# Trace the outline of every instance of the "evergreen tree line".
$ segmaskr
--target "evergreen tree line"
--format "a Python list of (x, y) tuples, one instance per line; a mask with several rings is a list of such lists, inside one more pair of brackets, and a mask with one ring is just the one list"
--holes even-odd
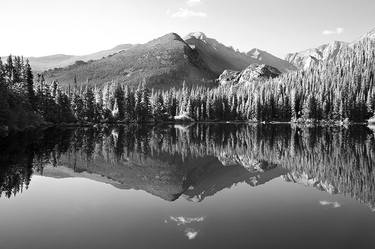
[(137, 89), (133, 89), (114, 82), (107, 83), (103, 88), (90, 87), (88, 81), (86, 86), (78, 86), (75, 79), (68, 88), (61, 88), (57, 81), (48, 84), (42, 75), (38, 74), (35, 80), (28, 62), (24, 63), (22, 57), (15, 57), (9, 56), (5, 64), (0, 62), (0, 124), (5, 124), (12, 105), (12, 96), (22, 96), (22, 103), (24, 108), (33, 110), (47, 121), (55, 123), (68, 122), (134, 122), (143, 123), (153, 121), (164, 121), (173, 120), (176, 116), (180, 118), (198, 121), (275, 121), (312, 122), (321, 120), (362, 122), (374, 116), (375, 108), (375, 86), (374, 82), (375, 66), (375, 41), (365, 40), (350, 47), (339, 53), (336, 59), (327, 61), (314, 66), (307, 70), (288, 73), (274, 79), (257, 81), (237, 86), (223, 86), (212, 89), (202, 87), (174, 89), (163, 91), (150, 90), (141, 83)]
[(37, 115), (35, 115), (35, 104), (34, 83), (32, 70), (29, 62), (21, 57), (16, 56), (16, 57), (9, 56), (5, 64), (0, 58), (0, 127), (5, 126), (9, 126), (17, 128), (23, 128), (29, 125), (31, 125), (40, 121)]
[(216, 125), (197, 124), (191, 127), (182, 129), (171, 127), (137, 126), (85, 128), (62, 130), (51, 129), (32, 136), (23, 133), (0, 141), (0, 162), (2, 166), (0, 173), (0, 193), (5, 192), (8, 197), (28, 186), (33, 169), (42, 173), (44, 165), (65, 165), (79, 171), (84, 170), (91, 171), (98, 167), (114, 173), (124, 167), (133, 167), (132, 162), (142, 169), (143, 174), (147, 174), (147, 170), (153, 171), (155, 168), (139, 166), (154, 162), (165, 163), (175, 175), (185, 171), (186, 175), (203, 165), (191, 165), (187, 168), (176, 167), (181, 171), (174, 171), (173, 164), (181, 165), (183, 161), (188, 161), (192, 158), (216, 157), (219, 161), (250, 168), (260, 162), (263, 171), (269, 170), (268, 165), (277, 165), (286, 169), (285, 180), (303, 183), (304, 177), (316, 182), (313, 185), (322, 190), (329, 188), (332, 193), (344, 193), (375, 207), (375, 172), (373, 168), (375, 157), (375, 136), (368, 128), (351, 126), (347, 128), (327, 127), (313, 127), (281, 125)]
[[(191, 89), (172, 90), (162, 94), (164, 103), (172, 101), (178, 103), (172, 113), (186, 114), (198, 121), (215, 121), (219, 120), (232, 121), (236, 120), (243, 121), (281, 121), (304, 122), (327, 121), (340, 122), (344, 121), (363, 122), (374, 116), (375, 112), (375, 86), (374, 82), (375, 66), (375, 40), (364, 40), (346, 49), (338, 54), (336, 59), (323, 62), (313, 66), (307, 70), (288, 73), (274, 79), (249, 82), (243, 85), (225, 86), (214, 89), (195, 88)], [(164, 107), (168, 110), (168, 104)]]
[[(89, 165), (96, 165), (95, 161), (108, 163), (102, 167), (110, 168), (115, 172), (117, 167), (123, 167), (123, 162), (133, 162), (137, 165), (153, 161), (170, 163), (170, 157), (175, 162), (189, 161), (189, 158), (203, 158), (209, 156), (217, 157), (221, 162), (231, 162), (231, 165), (242, 165), (250, 168), (260, 162), (262, 170), (266, 171), (276, 165), (287, 170), (286, 179), (303, 182), (306, 175), (308, 179), (316, 181), (315, 186), (325, 191), (328, 186), (333, 193), (344, 193), (368, 204), (373, 208), (375, 207), (375, 172), (373, 168), (375, 157), (375, 136), (368, 128), (362, 127), (337, 128), (333, 127), (314, 127), (279, 125), (223, 125), (198, 124), (185, 129), (157, 127), (130, 127), (87, 129), (77, 129), (71, 136), (71, 140), (66, 153), (58, 153), (57, 161), (64, 157), (67, 165), (66, 154), (82, 163), (74, 166), (90, 171)], [(182, 169), (194, 171), (194, 168)], [(94, 162), (88, 165), (85, 161)]]

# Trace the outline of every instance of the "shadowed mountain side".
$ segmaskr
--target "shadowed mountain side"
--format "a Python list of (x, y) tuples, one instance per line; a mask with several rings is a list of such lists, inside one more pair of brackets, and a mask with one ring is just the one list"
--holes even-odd
[(280, 72), (284, 73), (293, 71), (297, 70), (297, 67), (296, 67), (287, 61), (279, 58), (265, 51), (255, 48), (254, 48), (247, 53), (247, 57), (248, 56), (259, 61), (260, 64), (265, 64), (278, 69)]
[(242, 53), (224, 45), (216, 40), (208, 37), (203, 32), (189, 33), (184, 39), (191, 47), (198, 51), (200, 55), (213, 72), (220, 74), (225, 70), (241, 71), (252, 64), (265, 64), (276, 68), (283, 73), (296, 70), (294, 66), (288, 62), (259, 49), (254, 49), (246, 53)]
[(192, 33), (188, 35), (184, 38), (187, 43), (193, 48), (198, 51), (200, 55), (207, 64), (215, 73), (220, 74), (226, 69), (239, 71), (242, 70), (252, 63), (258, 63), (257, 60), (247, 56), (243, 53), (237, 52), (232, 48), (226, 46), (211, 38), (209, 38), (204, 34), (200, 32)]
[(213, 86), (215, 80), (218, 75), (211, 71), (199, 55), (199, 53), (191, 48), (181, 37), (174, 33), (171, 33), (142, 45), (139, 45), (105, 58), (87, 63), (73, 65), (62, 69), (50, 70), (45, 73), (46, 81), (57, 80), (62, 84), (66, 86), (73, 83), (75, 76), (79, 84), (101, 85), (108, 82), (114, 81), (135, 87), (144, 81), (149, 88), (160, 88), (181, 87), (184, 81), (187, 85), (204, 84), (202, 85)]

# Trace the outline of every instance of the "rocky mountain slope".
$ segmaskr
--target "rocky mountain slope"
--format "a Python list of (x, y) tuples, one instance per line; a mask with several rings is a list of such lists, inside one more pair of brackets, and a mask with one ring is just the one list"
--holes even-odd
[(322, 45), (316, 48), (309, 49), (301, 52), (287, 54), (285, 60), (289, 62), (295, 66), (299, 69), (303, 69), (305, 70), (319, 63), (319, 62), (334, 59), (341, 51), (349, 46), (349, 43), (344, 42), (340, 41), (335, 41), (328, 44)]
[(285, 72), (296, 70), (294, 66), (288, 62), (259, 49), (254, 49), (246, 53), (242, 53), (224, 45), (216, 40), (208, 37), (203, 32), (195, 32), (187, 35), (184, 39), (192, 48), (196, 49), (213, 72), (220, 74), (225, 70), (229, 70), (240, 71), (252, 64), (264, 64), (272, 66), (284, 73)]
[(334, 41), (330, 43), (322, 45), (318, 47), (305, 50), (300, 52), (292, 53), (286, 55), (285, 60), (297, 67), (298, 69), (302, 69), (306, 70), (319, 63), (325, 61), (334, 60), (338, 54), (342, 51), (346, 49), (350, 49), (357, 43), (367, 39), (374, 40), (375, 38), (375, 28), (364, 35), (359, 39), (352, 42)]
[(245, 68), (249, 65), (253, 63), (257, 63), (258, 61), (249, 57), (242, 53), (236, 52), (233, 48), (225, 46), (214, 39), (208, 38), (205, 34), (200, 32), (196, 32), (188, 35), (184, 38), (187, 43), (194, 49), (198, 51), (202, 58), (215, 73), (220, 74), (225, 70), (241, 70)]

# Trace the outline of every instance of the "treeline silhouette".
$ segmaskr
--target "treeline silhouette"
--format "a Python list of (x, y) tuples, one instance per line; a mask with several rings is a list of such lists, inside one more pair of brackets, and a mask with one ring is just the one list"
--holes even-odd
[(133, 89), (114, 82), (106, 83), (103, 88), (91, 87), (88, 79), (86, 86), (78, 85), (75, 78), (68, 88), (61, 88), (57, 81), (50, 83), (45, 82), (43, 75), (39, 74), (34, 79), (29, 63), (24, 63), (22, 58), (9, 56), (5, 65), (0, 60), (0, 125), (9, 125), (13, 122), (19, 122), (23, 127), (29, 119), (36, 120), (35, 114), (49, 122), (58, 123), (87, 122), (92, 123), (109, 122), (120, 122), (139, 123), (169, 121), (173, 121), (176, 116), (178, 120), (193, 121), (280, 121), (309, 122), (322, 121), (343, 122), (348, 121), (363, 122), (375, 115), (375, 87), (374, 83), (375, 63), (375, 40), (364, 40), (346, 48), (338, 54), (336, 58), (313, 66), (309, 70), (286, 73), (275, 79), (248, 82), (243, 85), (226, 86), (210, 89), (202, 87), (174, 89), (163, 91), (150, 90), (141, 83), (138, 88)]
[[(44, 132), (1, 140), (0, 145), (1, 171), (0, 175), (1, 189), (8, 197), (20, 190), (29, 183), (30, 177), (34, 170), (41, 173), (46, 164), (56, 166), (62, 164), (69, 158), (80, 158), (79, 163), (85, 163), (89, 170), (91, 164), (98, 161), (107, 165), (107, 171), (115, 170), (123, 162), (134, 162), (139, 164), (145, 161), (152, 162), (153, 157), (157, 163), (170, 163), (175, 160), (182, 162), (190, 158), (217, 157), (219, 161), (250, 168), (260, 162), (267, 162), (267, 165), (278, 165), (286, 169), (295, 176), (304, 176), (315, 180), (317, 184), (333, 189), (332, 193), (345, 193), (375, 208), (375, 173), (373, 169), (375, 162), (375, 138), (373, 133), (370, 129), (360, 126), (355, 126), (347, 128), (321, 127), (304, 127), (284, 125), (216, 125), (196, 124), (190, 127), (178, 126), (136, 126), (84, 128), (65, 130), (50, 129)], [(304, 179), (293, 179), (298, 183)], [(77, 171), (83, 168), (77, 165)]]

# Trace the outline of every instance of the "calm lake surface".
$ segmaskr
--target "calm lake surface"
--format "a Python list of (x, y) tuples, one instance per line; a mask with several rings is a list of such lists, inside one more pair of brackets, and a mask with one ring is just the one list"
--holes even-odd
[(346, 248), (350, 249), (375, 248), (375, 138), (373, 130), (365, 126), (351, 126), (347, 128), (305, 128), (286, 125), (264, 125), (260, 126), (227, 124), (209, 125), (200, 124), (188, 126), (81, 128), (75, 129), (55, 129), (14, 135), (0, 139), (0, 248), (8, 249), (31, 248), (39, 249), (50, 248), (252, 248)]

